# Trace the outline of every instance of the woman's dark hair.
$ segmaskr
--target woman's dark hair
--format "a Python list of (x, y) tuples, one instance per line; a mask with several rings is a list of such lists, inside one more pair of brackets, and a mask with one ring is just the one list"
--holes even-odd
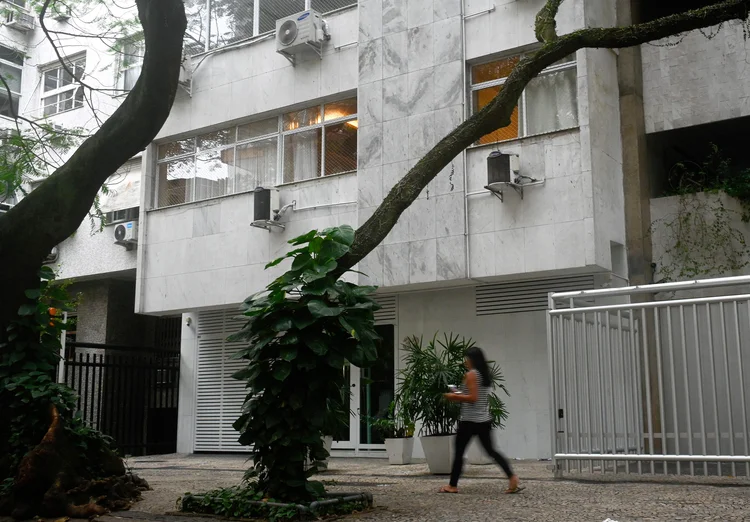
[(488, 364), (484, 355), (481, 349), (477, 347), (472, 347), (466, 350), (465, 355), (471, 362), (473, 368), (477, 370), (481, 377), (483, 386), (491, 386), (492, 381), (491, 378)]

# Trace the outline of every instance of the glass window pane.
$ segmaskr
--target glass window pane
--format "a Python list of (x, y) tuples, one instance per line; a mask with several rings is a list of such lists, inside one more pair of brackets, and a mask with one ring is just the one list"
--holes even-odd
[(347, 100), (326, 104), (324, 117), (325, 121), (333, 120), (352, 115), (356, 115), (357, 111), (357, 101), (355, 97)]
[(11, 48), (3, 46), (0, 46), (0, 59), (5, 60), (18, 65), (23, 65), (24, 59), (24, 54), (21, 52)]
[(78, 87), (75, 92), (75, 107), (79, 108), (83, 106), (84, 98), (84, 91), (83, 87)]
[(58, 74), (58, 68), (53, 70), (44, 72), (44, 90), (47, 91), (53, 90), (58, 88), (58, 80), (57, 82)]
[[(66, 70), (62, 68), (60, 70), (62, 77), (62, 79), (61, 86), (65, 86), (69, 85), (73, 83), (73, 76)], [(75, 70), (74, 66), (69, 66), (70, 70)]]
[(74, 92), (71, 90), (64, 92), (59, 95), (59, 111), (69, 110), (73, 108), (73, 104), (74, 102), (73, 98)]
[(140, 75), (142, 67), (140, 66), (133, 66), (129, 68), (124, 71), (124, 90), (132, 90), (135, 86), (138, 79)]
[(192, 189), (195, 171), (194, 158), (191, 157), (166, 163), (159, 165), (158, 194), (158, 198), (157, 207), (163, 207), (191, 202), (192, 200)]
[(340, 174), (340, 173), (356, 171), (357, 167), (357, 133), (356, 120), (328, 126), (325, 129), (325, 175)]
[(158, 149), (158, 159), (163, 159), (177, 156), (189, 153), (195, 152), (195, 138), (188, 138), (186, 139), (160, 145)]
[(197, 146), (198, 150), (203, 150), (217, 148), (234, 143), (234, 128), (212, 132), (201, 136), (197, 137)]
[[(519, 137), (519, 109), (517, 105), (511, 116), (511, 122), (509, 126), (499, 129), (480, 138), (479, 143), (484, 144), (514, 139)], [(495, 86), (473, 92), (473, 112), (476, 113), (487, 105), (500, 92), (501, 86)]]
[(7, 92), (2, 92), (0, 89), (0, 115), (4, 116), (11, 117), (18, 114), (19, 98), (18, 96), (13, 96), (9, 98)]
[(320, 176), (321, 172), (321, 129), (319, 128), (284, 136), (284, 182), (287, 183), (304, 180), (313, 179)]
[(286, 0), (282, 2), (278, 0), (257, 0), (260, 2), (259, 9), (260, 13), (259, 28), (260, 33), (274, 31), (276, 27), (276, 20), (299, 13), (305, 10), (305, 0)]
[[(8, 64), (0, 63), (0, 75), (8, 84), (12, 92), (20, 93), (21, 87), (22, 70), (21, 69)], [(0, 87), (4, 91), (6, 90), (4, 86)]]
[(254, 190), (257, 187), (272, 187), (276, 185), (277, 181), (278, 137), (273, 137), (237, 146), (236, 151), (236, 160), (234, 193)]
[(237, 140), (241, 141), (271, 134), (278, 133), (278, 118), (274, 117), (266, 120), (263, 120), (242, 125), (237, 128)]
[(334, 10), (349, 6), (358, 4), (356, 0), (312, 0), (312, 8), (319, 12), (324, 14)]
[(185, 54), (191, 56), (206, 51), (206, 38), (208, 26), (208, 12), (206, 0), (184, 0), (185, 11), (187, 20), (187, 27), (184, 42), (184, 50)]
[(229, 182), (233, 174), (234, 156), (234, 148), (217, 151), (207, 152), (196, 155), (195, 164), (195, 201), (216, 197), (223, 196), (231, 193)]
[(305, 109), (289, 113), (283, 116), (283, 130), (285, 131), (294, 130), (303, 127), (316, 124), (321, 122), (320, 106), (316, 106)]
[(78, 59), (74, 64), (74, 67), (71, 67), (71, 71), (72, 70), (76, 79), (79, 80), (82, 78), (85, 71), (86, 59), (85, 57)]
[(253, 36), (254, 14), (253, 0), (224, 0), (211, 2), (211, 12), (209, 18), (211, 22), (210, 39), (209, 48), (218, 48)]
[(515, 56), (508, 58), (479, 65), (477, 65), (472, 67), (472, 84), (479, 84), (484, 82), (506, 78), (520, 60), (520, 56)]
[(44, 116), (49, 116), (58, 113), (57, 105), (58, 95), (54, 95), (43, 99), (44, 109)]
[(577, 81), (577, 75), (575, 67), (557, 72), (544, 74), (533, 79), (528, 85), (526, 91), (526, 115), (527, 129), (525, 134), (539, 134), (578, 126)]

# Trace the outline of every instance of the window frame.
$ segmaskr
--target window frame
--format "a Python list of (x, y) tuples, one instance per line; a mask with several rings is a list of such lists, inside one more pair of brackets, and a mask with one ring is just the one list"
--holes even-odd
[[(124, 38), (120, 40), (121, 50), (118, 54), (119, 55), (118, 64), (118, 78), (117, 82), (118, 86), (123, 92), (123, 94), (129, 93), (132, 89), (128, 89), (126, 83), (126, 72), (138, 68), (142, 69), (145, 53), (145, 41), (143, 33), (138, 33)], [(127, 58), (134, 56), (125, 54), (126, 48), (130, 45), (135, 45), (139, 47), (144, 55), (132, 63), (125, 65)]]
[[(65, 57), (67, 68), (72, 70), (75, 74), (77, 68), (81, 67), (80, 79), (73, 76), (73, 80), (67, 85), (60, 85), (64, 80), (64, 75), (68, 74), (66, 68), (58, 61), (41, 68), (41, 87), (40, 106), (43, 117), (50, 117), (74, 110), (82, 108), (84, 104), (84, 99), (78, 100), (78, 93), (82, 91), (83, 87), (79, 82), (85, 75), (87, 59), (87, 54), (84, 52), (69, 57)], [(57, 71), (57, 87), (54, 89), (47, 90), (46, 85), (46, 75), (53, 71)], [(71, 100), (73, 101), (71, 109), (64, 109), (60, 110), (60, 104), (68, 99), (61, 100), (60, 95), (72, 92)], [(56, 97), (54, 104), (58, 110), (50, 114), (46, 114), (46, 108), (54, 105), (44, 101)], [(83, 62), (82, 65), (78, 62)]]
[[(519, 62), (525, 58), (528, 52), (500, 57), (496, 57), (490, 60), (485, 60), (470, 64), (468, 77), (469, 81), (469, 104), (471, 108), (471, 115), (475, 114), (481, 110), (474, 107), (474, 94), (484, 89), (501, 86), (507, 82), (508, 76), (475, 84), (472, 81), (472, 71), (476, 67), (499, 61), (518, 57)], [(527, 128), (527, 110), (526, 99), (528, 84), (522, 92), (518, 104), (520, 111), (519, 131), (517, 137), (504, 140), (494, 141), (486, 143), (482, 143), (478, 140), (470, 147), (479, 147), (531, 137), (537, 136), (574, 129), (580, 127), (580, 121), (574, 126), (562, 128), (540, 133), (529, 134), (526, 132)], [(573, 52), (571, 61), (551, 65), (540, 72), (535, 78), (539, 78), (554, 73), (572, 69), (577, 69), (578, 63), (577, 54)], [(578, 103), (578, 93), (576, 88), (576, 103)]]
[[(5, 45), (0, 45), (3, 48), (11, 52), (16, 54), (20, 57), (21, 63), (19, 64), (6, 59), (0, 58), (0, 63), (8, 67), (18, 70), (18, 77), (22, 88), (23, 72), (25, 61), (25, 54), (22, 52), (12, 47)], [(18, 92), (10, 90), (11, 98), (10, 102), (12, 107), (14, 96), (18, 101), (19, 111), (20, 113), (20, 100), (22, 95), (20, 87)], [(0, 118), (14, 119), (11, 116), (7, 116), (0, 114)], [(7, 94), (5, 91), (3, 94)]]
[[(230, 127), (201, 133), (183, 138), (161, 142), (156, 145), (154, 175), (155, 179), (152, 204), (152, 210), (164, 209), (233, 195), (251, 192), (255, 189), (236, 191), (236, 170), (233, 174), (229, 186), (232, 190), (225, 195), (195, 200), (197, 183), (193, 182), (190, 191), (190, 201), (168, 205), (159, 205), (161, 186), (159, 182), (159, 169), (161, 165), (193, 158), (194, 166), (199, 154), (214, 153), (231, 149), (233, 153), (233, 168), (237, 168), (237, 148), (249, 144), (276, 138), (277, 147), (276, 158), (276, 175), (273, 188), (288, 186), (357, 172), (357, 168), (343, 172), (325, 175), (325, 128), (360, 119), (358, 112), (337, 118), (325, 121), (325, 107), (334, 104), (351, 100), (356, 102), (357, 95), (306, 106), (293, 110), (285, 110), (275, 115), (246, 121)], [(284, 137), (315, 129), (321, 129), (321, 140), (320, 144), (321, 166), (317, 176), (307, 179), (284, 182)], [(284, 132), (284, 116), (291, 113), (319, 107), (321, 121)], [(273, 119), (277, 120), (276, 131), (239, 140), (239, 128), (249, 124)], [(215, 147), (199, 149), (197, 140), (202, 136), (224, 130), (230, 130), (233, 142)], [(178, 141), (192, 141), (191, 151), (159, 158), (159, 148)], [(194, 175), (191, 179), (194, 181), (198, 178)], [(359, 131), (359, 126), (354, 127)]]

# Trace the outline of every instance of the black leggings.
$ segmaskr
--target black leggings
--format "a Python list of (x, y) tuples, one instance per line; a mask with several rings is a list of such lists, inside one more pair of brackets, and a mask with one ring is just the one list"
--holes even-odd
[(491, 437), (491, 422), (480, 423), (461, 421), (459, 423), (455, 443), (455, 452), (450, 481), (450, 486), (456, 487), (463, 468), (464, 454), (469, 443), (474, 436), (478, 436), (482, 445), (485, 450), (505, 472), (508, 478), (513, 476), (512, 470), (506, 458), (494, 449)]

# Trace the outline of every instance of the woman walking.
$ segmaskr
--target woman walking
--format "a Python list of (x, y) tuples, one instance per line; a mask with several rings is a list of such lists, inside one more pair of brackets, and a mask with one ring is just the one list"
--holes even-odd
[(459, 392), (445, 394), (446, 399), (461, 404), (460, 420), (455, 442), (455, 453), (449, 485), (441, 487), (440, 491), (444, 493), (458, 493), (457, 484), (462, 471), (465, 451), (472, 438), (476, 435), (487, 453), (493, 458), (506, 474), (509, 480), (509, 486), (505, 493), (512, 494), (521, 491), (518, 477), (513, 472), (506, 458), (494, 449), (491, 437), (491, 417), (488, 399), (492, 383), (488, 365), (482, 351), (478, 348), (472, 347), (467, 350), (465, 356), (465, 364), (467, 371)]

